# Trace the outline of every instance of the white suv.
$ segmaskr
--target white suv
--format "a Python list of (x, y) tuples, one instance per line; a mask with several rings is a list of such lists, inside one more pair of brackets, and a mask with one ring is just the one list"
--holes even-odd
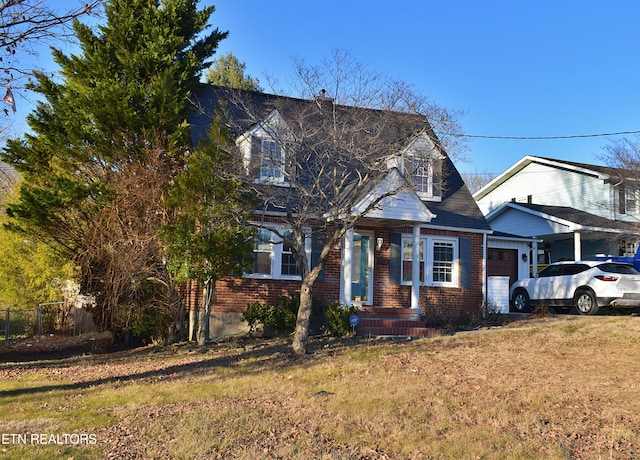
[(631, 264), (614, 262), (586, 261), (576, 261), (574, 262), (557, 262), (546, 267), (533, 278), (528, 278), (516, 281), (510, 288), (510, 298), (513, 309), (519, 312), (530, 311), (533, 306), (544, 305), (561, 309), (576, 308), (580, 314), (589, 315), (595, 314), (600, 307), (640, 307), (640, 273)]

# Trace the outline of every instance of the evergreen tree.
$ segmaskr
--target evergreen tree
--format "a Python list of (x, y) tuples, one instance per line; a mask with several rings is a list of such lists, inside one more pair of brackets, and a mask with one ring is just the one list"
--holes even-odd
[[(113, 0), (105, 5), (106, 22), (95, 30), (76, 21), (74, 27), (81, 53), (67, 56), (57, 49), (53, 50), (54, 59), (60, 67), (60, 80), (38, 73), (31, 88), (44, 98), (27, 120), (33, 133), (8, 143), (1, 158), (22, 173), (24, 180), (18, 200), (8, 206), (7, 211), (17, 226), (56, 245), (80, 262), (85, 290), (100, 293), (98, 308), (104, 312), (98, 319), (102, 326), (117, 329), (117, 310), (120, 305), (135, 305), (141, 299), (148, 299), (149, 285), (158, 276), (154, 270), (162, 263), (161, 246), (154, 240), (165, 215), (161, 205), (175, 174), (180, 171), (189, 142), (186, 118), (192, 108), (189, 98), (217, 45), (228, 33), (217, 30), (208, 31), (208, 21), (214, 10), (213, 6), (198, 10), (196, 0)], [(150, 210), (139, 191), (151, 188), (157, 202)], [(136, 263), (128, 265), (126, 276), (121, 276), (127, 249), (134, 251)], [(131, 206), (130, 197), (140, 197), (139, 207)], [(109, 235), (120, 239), (118, 244), (110, 244)], [(135, 236), (134, 228), (146, 233)], [(153, 170), (146, 164), (153, 159)], [(111, 285), (118, 278), (118, 287)]]
[(206, 73), (206, 82), (211, 84), (246, 90), (262, 91), (260, 84), (258, 79), (245, 74), (246, 64), (238, 60), (231, 52), (214, 60), (213, 65)]
[[(166, 201), (175, 217), (172, 223), (164, 226), (162, 231), (170, 269), (180, 281), (197, 280), (204, 290), (197, 330), (197, 340), (201, 344), (209, 339), (209, 322), (211, 307), (214, 299), (216, 281), (226, 274), (241, 275), (251, 259), (254, 233), (246, 224), (247, 211), (250, 207), (242, 193), (241, 183), (225, 173), (232, 169), (230, 163), (233, 157), (228, 149), (233, 143), (232, 138), (216, 118), (211, 126), (209, 134), (188, 157), (182, 173), (177, 177)], [(196, 330), (196, 312), (192, 310), (190, 317), (190, 330)]]

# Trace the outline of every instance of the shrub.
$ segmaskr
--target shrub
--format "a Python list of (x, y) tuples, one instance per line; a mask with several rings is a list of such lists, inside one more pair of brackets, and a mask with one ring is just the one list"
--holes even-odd
[(358, 314), (359, 310), (357, 306), (345, 306), (341, 305), (337, 302), (333, 302), (327, 306), (325, 313), (326, 321), (326, 326), (331, 335), (339, 337), (344, 337), (352, 334), (352, 328), (348, 319), (354, 314)]
[(131, 326), (131, 332), (144, 343), (157, 342), (164, 342), (169, 325), (172, 321), (171, 317), (167, 314), (155, 308), (148, 308), (134, 316)]
[(247, 308), (242, 314), (243, 320), (247, 322), (250, 328), (250, 334), (254, 333), (259, 323), (266, 329), (271, 329), (277, 334), (290, 331), (294, 329), (296, 322), (299, 305), (299, 296), (282, 296), (278, 305), (262, 304), (259, 302), (255, 302), (248, 304)]

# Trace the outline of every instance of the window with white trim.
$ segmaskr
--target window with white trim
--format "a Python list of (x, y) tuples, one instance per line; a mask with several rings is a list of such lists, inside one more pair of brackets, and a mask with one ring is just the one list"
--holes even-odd
[[(245, 274), (246, 277), (255, 278), (288, 279), (301, 279), (299, 270), (297, 266), (292, 246), (287, 240), (292, 236), (292, 232), (275, 227), (271, 228), (260, 228), (256, 234), (253, 252), (253, 271)], [(311, 237), (305, 238), (305, 251), (307, 254), (307, 260), (310, 261), (311, 247)], [(280, 235), (284, 235), (285, 239), (281, 238)]]
[(627, 214), (631, 214), (635, 215), (640, 213), (640, 193), (637, 187), (628, 185), (624, 186), (625, 194), (625, 210)]
[(434, 284), (450, 284), (453, 283), (455, 263), (454, 252), (455, 247), (453, 241), (439, 240), (433, 240), (433, 270), (432, 272)]
[(260, 179), (280, 182), (284, 180), (284, 158), (280, 144), (275, 141), (267, 139), (261, 139), (260, 158)]
[[(413, 239), (403, 239), (402, 260), (402, 282), (412, 282), (413, 262)], [(420, 282), (424, 284), (424, 240), (420, 240), (420, 245), (419, 252), (420, 258)]]
[(436, 159), (433, 155), (405, 154), (403, 163), (403, 167), (405, 174), (409, 174), (412, 183), (417, 194), (424, 198), (433, 198), (440, 197), (441, 193), (441, 161)]
[(253, 254), (253, 269), (252, 274), (268, 276), (272, 276), (272, 261), (271, 263), (273, 249), (272, 236), (272, 231), (265, 229), (259, 229), (255, 238)]
[[(458, 239), (454, 238), (433, 237), (427, 236), (420, 239), (420, 283), (429, 286), (440, 286), (457, 287), (459, 283), (458, 277), (459, 265), (459, 258)], [(402, 237), (402, 275), (401, 279), (403, 284), (410, 284), (412, 277), (412, 254), (413, 240), (411, 236)]]

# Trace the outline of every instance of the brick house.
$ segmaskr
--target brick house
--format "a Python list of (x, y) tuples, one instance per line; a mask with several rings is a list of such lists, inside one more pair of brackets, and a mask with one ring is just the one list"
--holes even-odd
[[(486, 295), (486, 246), (491, 229), (448, 155), (438, 146), (439, 142), (424, 118), (397, 113), (393, 134), (402, 140), (400, 148), (388, 154), (386, 171), (379, 182), (362, 193), (361, 200), (350, 212), (363, 212), (362, 218), (330, 252), (324, 269), (313, 290), (314, 297), (322, 304), (338, 301), (342, 304), (360, 306), (363, 316), (405, 318), (404, 326), (419, 326), (424, 330), (394, 329), (393, 335), (429, 335), (424, 327), (430, 322), (454, 321), (478, 315)], [(277, 303), (281, 296), (299, 292), (300, 280), (290, 248), (279, 239), (275, 231), (286, 232), (285, 209), (264, 206), (251, 216), (259, 230), (254, 249), (253, 269), (240, 278), (228, 277), (218, 281), (211, 321), (212, 336), (240, 332), (245, 325), (239, 319), (250, 302)], [(276, 117), (279, 123), (288, 123), (287, 114), (317, 104), (318, 100), (307, 100), (243, 91), (243, 104), (234, 102), (239, 91), (208, 85), (195, 100), (199, 108), (190, 119), (194, 145), (205, 136), (214, 112), (224, 105), (228, 124), (248, 164), (257, 165), (254, 170), (257, 180), (268, 174), (273, 179), (273, 151), (279, 159), (285, 150), (261, 127)], [(410, 173), (413, 189), (401, 189), (381, 200), (375, 208), (363, 211), (368, 203), (397, 186)], [(309, 229), (306, 245), (311, 263), (320, 247), (315, 229)], [(194, 290), (187, 307), (196, 309), (199, 304), (198, 290)], [(415, 164), (421, 158), (428, 158), (429, 163), (409, 171), (406, 164)], [(249, 105), (264, 118), (249, 116), (244, 112)], [(369, 333), (392, 333), (387, 331), (369, 329)], [(362, 110), (341, 105), (341, 110)], [(265, 161), (266, 151), (270, 152), (270, 161)], [(363, 320), (360, 326), (372, 328)], [(377, 325), (389, 324), (381, 320)]]

